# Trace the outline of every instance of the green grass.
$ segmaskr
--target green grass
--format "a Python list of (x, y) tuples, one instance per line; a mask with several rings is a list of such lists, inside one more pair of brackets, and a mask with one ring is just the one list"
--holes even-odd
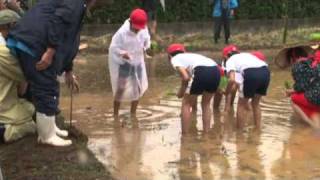
[[(243, 49), (264, 49), (280, 47), (284, 45), (282, 42), (283, 30), (279, 28), (279, 30), (268, 31), (262, 32), (245, 32), (232, 35), (231, 42), (229, 42), (237, 45)], [(193, 33), (181, 35), (168, 34), (161, 36), (163, 42), (157, 44), (156, 51), (157, 53), (164, 52), (167, 46), (171, 43), (176, 42), (183, 43), (189, 51), (219, 49), (223, 48), (224, 43), (214, 44), (212, 34), (204, 34), (200, 32), (198, 33)], [(287, 40), (287, 44), (294, 44), (301, 43), (310, 42), (310, 34), (320, 32), (320, 27), (313, 27), (311, 28), (301, 28), (293, 29), (288, 31)], [(111, 41), (112, 35), (109, 34), (98, 37), (83, 36), (82, 39), (88, 42), (89, 48), (97, 50), (102, 49), (107, 49)]]

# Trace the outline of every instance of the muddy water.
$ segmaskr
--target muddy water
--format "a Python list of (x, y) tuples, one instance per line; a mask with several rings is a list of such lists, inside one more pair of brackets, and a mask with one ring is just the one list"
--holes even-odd
[[(246, 128), (240, 132), (234, 129), (234, 114), (231, 114), (222, 121), (219, 113), (215, 113), (212, 122), (214, 122), (208, 135), (202, 135), (201, 111), (200, 106), (193, 118), (193, 125), (190, 135), (181, 137), (179, 112), (181, 101), (173, 95), (180, 81), (174, 76), (163, 55), (148, 62), (150, 86), (148, 92), (142, 100), (136, 118), (129, 117), (128, 104), (124, 105), (120, 113), (120, 121), (114, 121), (112, 114), (112, 98), (107, 75), (104, 79), (95, 74), (106, 75), (105, 63), (105, 56), (97, 56), (89, 63), (88, 56), (84, 55), (77, 65), (81, 81), (85, 84), (83, 92), (74, 97), (73, 124), (89, 135), (89, 148), (111, 173), (115, 178), (123, 180), (161, 180), (226, 179), (315, 179), (320, 178), (320, 140), (315, 132), (295, 118), (292, 113), (288, 99), (283, 96), (284, 81), (291, 78), (289, 72), (272, 69), (272, 81), (268, 96), (262, 100), (262, 117), (263, 121), (261, 132), (254, 131), (252, 127), (252, 116), (248, 115)], [(68, 118), (69, 112), (69, 97), (65, 95), (62, 99), (62, 109)], [(85, 66), (90, 69), (81, 71)]]

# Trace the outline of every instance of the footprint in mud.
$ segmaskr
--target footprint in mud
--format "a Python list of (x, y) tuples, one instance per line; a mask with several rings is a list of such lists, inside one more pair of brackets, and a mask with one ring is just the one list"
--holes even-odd
[[(167, 123), (163, 123), (163, 119), (164, 120), (174, 117), (179, 117), (180, 106), (180, 102), (176, 100), (161, 100), (159, 105), (154, 105), (146, 107), (139, 107), (137, 111), (136, 117), (134, 117), (134, 118), (130, 116), (130, 111), (128, 110), (120, 110), (119, 115), (119, 122), (121, 122), (114, 127), (118, 128), (120, 127), (133, 128), (138, 128), (144, 130), (152, 130), (154, 131), (166, 129), (169, 125)], [(103, 116), (106, 120), (108, 125), (115, 124), (114, 121), (113, 113), (111, 110), (106, 113), (103, 114)]]
[(221, 154), (226, 155), (224, 156), (228, 156), (228, 152), (226, 148), (222, 145), (220, 149)]
[[(129, 108), (127, 106), (125, 110), (120, 110), (119, 120), (118, 124), (114, 119), (112, 110), (106, 111), (100, 110), (89, 106), (75, 111), (74, 114), (82, 117), (78, 120), (82, 120), (82, 124), (81, 128), (86, 129), (88, 134), (100, 136), (104, 134), (109, 135), (113, 134), (116, 130), (120, 128), (137, 129), (148, 131), (159, 131), (164, 130), (168, 128), (171, 122), (165, 120), (172, 119), (175, 121), (179, 120), (180, 112), (181, 100), (173, 97), (167, 97), (160, 100), (159, 104), (146, 106), (139, 106), (137, 111), (136, 118), (131, 118)], [(287, 120), (291, 113), (292, 113), (289, 101), (285, 98), (281, 99), (273, 99), (266, 96), (261, 103), (262, 115), (264, 119), (268, 118), (268, 121), (263, 121), (263, 127), (271, 127), (274, 123), (279, 124), (286, 126), (290, 125)], [(201, 116), (201, 108), (198, 109), (197, 118), (199, 119)], [(199, 126), (201, 129), (201, 123), (197, 123), (196, 126), (200, 125)], [(282, 121), (276, 120), (280, 118)], [(220, 105), (223, 107), (223, 104)]]
[(288, 117), (292, 112), (291, 106), (289, 100), (287, 99), (283, 99), (275, 101), (274, 99), (263, 99), (263, 100), (261, 103), (261, 109), (263, 112), (262, 116), (273, 116), (284, 117)]

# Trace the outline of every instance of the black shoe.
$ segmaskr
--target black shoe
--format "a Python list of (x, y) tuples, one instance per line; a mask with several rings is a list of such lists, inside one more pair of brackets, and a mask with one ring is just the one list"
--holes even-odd
[(1, 123), (0, 124), (0, 144), (6, 143), (5, 142), (4, 138), (5, 130), (5, 125)]

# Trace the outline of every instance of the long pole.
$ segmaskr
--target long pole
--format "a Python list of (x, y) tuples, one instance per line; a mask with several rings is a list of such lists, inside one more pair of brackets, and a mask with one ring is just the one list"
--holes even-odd
[(284, 4), (285, 11), (284, 20), (284, 24), (283, 39), (283, 44), (286, 44), (288, 31), (288, 8), (289, 2), (290, 1), (286, 0)]
[(73, 114), (73, 85), (71, 85), (70, 90), (70, 111), (69, 120), (70, 120), (69, 125), (70, 129), (72, 126), (72, 120), (73, 116), (72, 118)]
[(1, 166), (0, 168), (0, 180), (3, 180), (3, 176), (1, 170)]

